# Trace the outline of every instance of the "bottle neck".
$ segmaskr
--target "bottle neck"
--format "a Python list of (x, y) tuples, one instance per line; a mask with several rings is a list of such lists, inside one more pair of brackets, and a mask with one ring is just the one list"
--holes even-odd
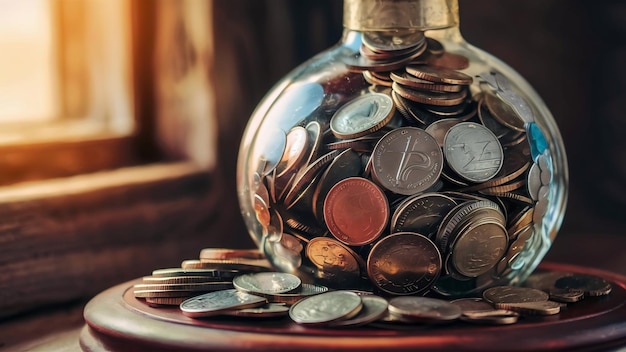
[(364, 31), (422, 31), (458, 27), (459, 22), (458, 9), (458, 0), (344, 0), (344, 28), (349, 30)]

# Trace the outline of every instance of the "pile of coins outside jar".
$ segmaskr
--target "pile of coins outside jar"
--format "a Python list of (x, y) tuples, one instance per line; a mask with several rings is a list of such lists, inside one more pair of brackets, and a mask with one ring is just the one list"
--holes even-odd
[[(488, 287), (524, 266), (539, 241), (539, 230), (551, 196), (552, 160), (541, 131), (534, 123), (533, 111), (520, 96), (511, 89), (507, 78), (496, 72), (485, 72), (474, 77), (460, 72), (469, 66), (469, 60), (461, 55), (447, 52), (441, 43), (417, 31), (399, 40), (391, 40), (383, 34), (365, 32), (359, 54), (344, 58), (344, 65), (371, 85), (354, 99), (344, 101), (338, 98), (335, 106), (324, 108), (329, 117), (328, 124), (319, 119), (303, 122), (285, 132), (273, 130), (273, 142), (260, 153), (252, 182), (251, 201), (263, 232), (262, 248), (273, 266), (283, 271), (293, 272), (334, 288), (359, 288), (373, 285), (375, 290), (392, 295), (416, 295), (433, 291), (447, 297)], [(316, 82), (293, 84), (284, 95), (305, 94), (315, 106), (323, 93)], [(304, 106), (307, 113), (316, 107)], [(279, 113), (281, 108), (268, 113)]]
[(208, 319), (226, 316), (244, 319), (280, 319), (288, 316), (291, 321), (304, 326), (342, 328), (369, 326), (394, 329), (417, 325), (437, 325), (459, 321), (476, 324), (501, 325), (513, 324), (523, 317), (556, 315), (564, 307), (589, 297), (609, 295), (612, 288), (611, 283), (599, 277), (565, 272), (543, 272), (532, 274), (522, 286), (496, 286), (485, 289), (480, 296), (446, 300), (433, 297), (411, 296), (381, 296), (365, 290), (332, 290), (322, 285), (305, 283), (296, 275), (274, 271), (263, 260), (262, 254), (254, 250), (243, 250), (219, 248), (206, 248), (201, 251), (199, 259), (183, 261), (180, 268), (157, 269), (133, 286), (134, 295), (153, 307), (177, 307), (183, 315), (196, 319)]

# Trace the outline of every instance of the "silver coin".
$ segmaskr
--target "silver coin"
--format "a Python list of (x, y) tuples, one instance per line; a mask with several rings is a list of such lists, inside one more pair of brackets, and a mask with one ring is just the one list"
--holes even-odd
[(229, 310), (222, 312), (222, 315), (226, 315), (230, 316), (250, 318), (271, 318), (287, 316), (289, 311), (290, 307), (285, 304), (279, 303), (269, 303), (260, 307), (250, 308)]
[(536, 201), (539, 197), (539, 190), (542, 186), (541, 177), (541, 171), (537, 163), (533, 163), (530, 167), (528, 174), (527, 180), (527, 184), (528, 192), (531, 198)]
[(424, 297), (408, 296), (402, 297), (395, 297), (390, 300), (388, 309), (391, 314), (399, 317), (403, 320), (415, 322), (445, 322), (455, 320), (461, 316), (462, 309), (444, 300)]
[(478, 183), (487, 181), (495, 176), (499, 171), (502, 166), (504, 158), (503, 150), (496, 136), (488, 129), (482, 125), (471, 122), (462, 122), (450, 128), (444, 139), (444, 154), (449, 166), (460, 176), (469, 181)]
[(408, 198), (400, 204), (394, 213), (391, 223), (392, 232), (401, 232), (408, 231), (422, 234), (428, 237), (432, 237), (436, 232), (441, 221), (446, 214), (456, 206), (456, 202), (449, 197), (436, 193), (426, 193), (414, 196)]
[(327, 292), (329, 291), (328, 287), (322, 285), (314, 284), (303, 283), (299, 291), (292, 293), (270, 294), (259, 294), (267, 299), (270, 303), (281, 303), (289, 305), (292, 305), (304, 298), (315, 295)]
[(238, 290), (249, 293), (261, 293), (265, 294), (286, 293), (299, 289), (302, 283), (300, 278), (292, 274), (277, 272), (265, 272), (259, 273), (247, 274), (235, 277), (233, 280), (234, 287)]
[(396, 31), (365, 31), (362, 37), (363, 44), (375, 51), (386, 51), (384, 52), (405, 50), (425, 43), (426, 38), (423, 31), (400, 32)]
[(513, 311), (504, 309), (493, 309), (490, 311), (483, 311), (479, 312), (475, 311), (464, 313), (460, 318), (462, 321), (475, 324), (500, 325), (506, 325), (513, 324), (517, 322), (519, 317), (519, 314)]
[(387, 314), (388, 303), (387, 300), (381, 297), (373, 295), (360, 295), (363, 305), (362, 309), (357, 315), (352, 318), (331, 323), (328, 325), (335, 327), (352, 327), (365, 325), (381, 318)]
[(392, 130), (383, 136), (376, 145), (372, 154), (372, 177), (385, 188), (397, 194), (410, 195), (425, 191), (437, 182), (443, 168), (443, 156), (436, 140), (423, 130), (415, 127), (403, 127)]
[(306, 325), (322, 325), (341, 320), (348, 319), (358, 314), (362, 307), (362, 301), (360, 296), (353, 292), (344, 290), (340, 291), (331, 291), (305, 298), (292, 305), (288, 314), (295, 323)]
[(515, 311), (523, 315), (554, 315), (559, 313), (561, 309), (561, 304), (557, 302), (545, 300), (545, 301), (528, 302), (512, 303), (494, 303), (495, 307), (498, 308)]
[(390, 96), (380, 93), (368, 93), (354, 99), (339, 108), (332, 117), (330, 123), (330, 127), (333, 134), (339, 138), (356, 138), (376, 131), (389, 122), (395, 111), (395, 107)]
[(266, 299), (262, 297), (242, 292), (235, 289), (216, 291), (191, 298), (182, 302), (180, 306), (181, 314), (194, 318), (218, 315), (227, 310), (250, 308), (263, 305), (267, 303)]
[(505, 286), (496, 286), (483, 291), (483, 299), (493, 304), (510, 303), (517, 303), (538, 302), (547, 301), (549, 297), (548, 294), (540, 290), (525, 287)]
[(457, 272), (466, 277), (477, 277), (492, 269), (500, 260), (505, 253), (508, 243), (508, 236), (505, 227), (500, 223), (496, 221), (482, 220), (478, 220), (457, 236), (454, 241), (451, 248), (452, 253), (451, 262)]

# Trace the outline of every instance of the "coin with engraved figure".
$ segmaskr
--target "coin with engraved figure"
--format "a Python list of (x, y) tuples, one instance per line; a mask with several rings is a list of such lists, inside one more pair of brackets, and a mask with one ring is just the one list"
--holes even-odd
[(361, 297), (355, 293), (350, 291), (341, 290), (339, 291), (331, 291), (305, 298), (292, 305), (289, 312), (289, 315), (293, 321), (299, 324), (310, 325), (314, 325), (327, 324), (333, 322), (350, 318), (358, 314), (362, 307)]
[(495, 221), (488, 221), (482, 220), (471, 226), (456, 238), (451, 249), (452, 254), (451, 259), (451, 263), (457, 272), (466, 277), (477, 277), (485, 273), (494, 267), (500, 260), (505, 253), (508, 243), (508, 237), (507, 232), (503, 225)]
[(333, 238), (317, 237), (310, 240), (306, 247), (306, 257), (318, 268), (326, 271), (337, 272), (345, 272), (360, 275), (360, 267), (357, 254), (354, 251)]
[(181, 303), (180, 309), (184, 315), (194, 318), (217, 315), (227, 310), (250, 308), (261, 306), (267, 303), (266, 299), (262, 297), (238, 291), (235, 289), (216, 291), (191, 298)]
[(395, 112), (395, 106), (390, 96), (380, 93), (369, 93), (358, 97), (345, 104), (335, 112), (331, 119), (330, 126), (332, 133), (339, 138), (356, 138), (376, 131), (388, 123)]
[(368, 275), (377, 288), (388, 293), (399, 295), (408, 295), (420, 293), (428, 289), (439, 276), (442, 264), (441, 254), (432, 241), (420, 234), (408, 232), (400, 232), (385, 237), (376, 243), (371, 250), (367, 262)]
[(265, 293), (269, 294), (276, 293), (287, 293), (299, 289), (301, 285), (301, 279), (293, 274), (276, 272), (267, 272), (261, 273), (246, 274), (238, 276), (233, 279), (233, 286), (240, 291), (254, 294), (255, 293)]
[(400, 127), (389, 132), (382, 137), (376, 145), (372, 153), (372, 170), (373, 178), (386, 189), (398, 194), (411, 195), (425, 191), (437, 182), (443, 168), (443, 155), (436, 140), (422, 129), (414, 127)]

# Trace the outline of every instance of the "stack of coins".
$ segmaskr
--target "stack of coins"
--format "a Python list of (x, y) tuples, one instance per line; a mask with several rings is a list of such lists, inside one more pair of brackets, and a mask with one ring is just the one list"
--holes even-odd
[(211, 316), (220, 316), (224, 315), (255, 318), (273, 318), (285, 316), (289, 313), (290, 306), (307, 297), (327, 292), (328, 288), (319, 285), (302, 283), (299, 277), (288, 273), (274, 272), (261, 272), (237, 275), (232, 281), (234, 289), (220, 290), (199, 295), (183, 300), (180, 304), (180, 309), (184, 315), (194, 318), (203, 318)]
[[(552, 192), (552, 158), (539, 136), (530, 107), (502, 75), (494, 71), (471, 76), (461, 71), (469, 67), (469, 60), (461, 55), (445, 51), (443, 44), (419, 31), (392, 40), (384, 33), (363, 33), (360, 51), (344, 60), (350, 71), (362, 73), (364, 89), (351, 100), (338, 96), (333, 106), (324, 105), (323, 113), (311, 113), (315, 108), (305, 104), (307, 114), (299, 124), (286, 131), (277, 130), (271, 146), (261, 147), (256, 165), (252, 166), (251, 201), (263, 235), (261, 249), (275, 268), (289, 272), (299, 271), (334, 289), (356, 289), (368, 284), (385, 294), (412, 295), (434, 291), (446, 296), (474, 293), (507, 280), (534, 258), (536, 249), (543, 246), (540, 231)], [(290, 100), (322, 103), (324, 92), (319, 84), (312, 82), (293, 86), (285, 93), (288, 105)], [(268, 114), (287, 109), (273, 107)]]
[(218, 248), (208, 248), (201, 250), (199, 259), (184, 260), (179, 268), (167, 268), (154, 270), (151, 275), (142, 278), (142, 282), (134, 285), (133, 290), (135, 297), (143, 299), (149, 304), (156, 306), (160, 305), (179, 306), (185, 299), (210, 292), (219, 291), (233, 288), (233, 279), (241, 274), (271, 271), (271, 267), (263, 255), (257, 250), (245, 250)]
[[(456, 321), (487, 325), (504, 325), (513, 324), (526, 317), (554, 315), (560, 313), (562, 308), (588, 297), (609, 295), (612, 288), (611, 283), (598, 276), (559, 272), (536, 273), (528, 277), (523, 286), (494, 286), (483, 291), (480, 297), (446, 300), (431, 293), (426, 297), (414, 295), (400, 296), (391, 294), (379, 295), (370, 290), (330, 290), (325, 286), (303, 282), (300, 277), (289, 273), (261, 270), (254, 272), (238, 269), (211, 268), (172, 268), (154, 270), (152, 275), (143, 278), (143, 283), (134, 285), (135, 296), (153, 307), (178, 306), (183, 314), (192, 318), (208, 318), (222, 316), (231, 316), (243, 319), (283, 318), (288, 316), (294, 322), (303, 326), (324, 327), (354, 327), (369, 325), (384, 328), (409, 328), (416, 325), (439, 325)], [(208, 260), (227, 260), (240, 263), (247, 260), (262, 260), (261, 253), (255, 250), (213, 249), (208, 248), (201, 251), (201, 258)], [(411, 235), (405, 238), (391, 240), (409, 252), (428, 251), (418, 247), (433, 243), (423, 236)], [(406, 255), (396, 251), (393, 255), (401, 257)], [(385, 256), (390, 261), (394, 256)], [(384, 291), (394, 291), (391, 287)], [(394, 275), (404, 275), (400, 272)]]

